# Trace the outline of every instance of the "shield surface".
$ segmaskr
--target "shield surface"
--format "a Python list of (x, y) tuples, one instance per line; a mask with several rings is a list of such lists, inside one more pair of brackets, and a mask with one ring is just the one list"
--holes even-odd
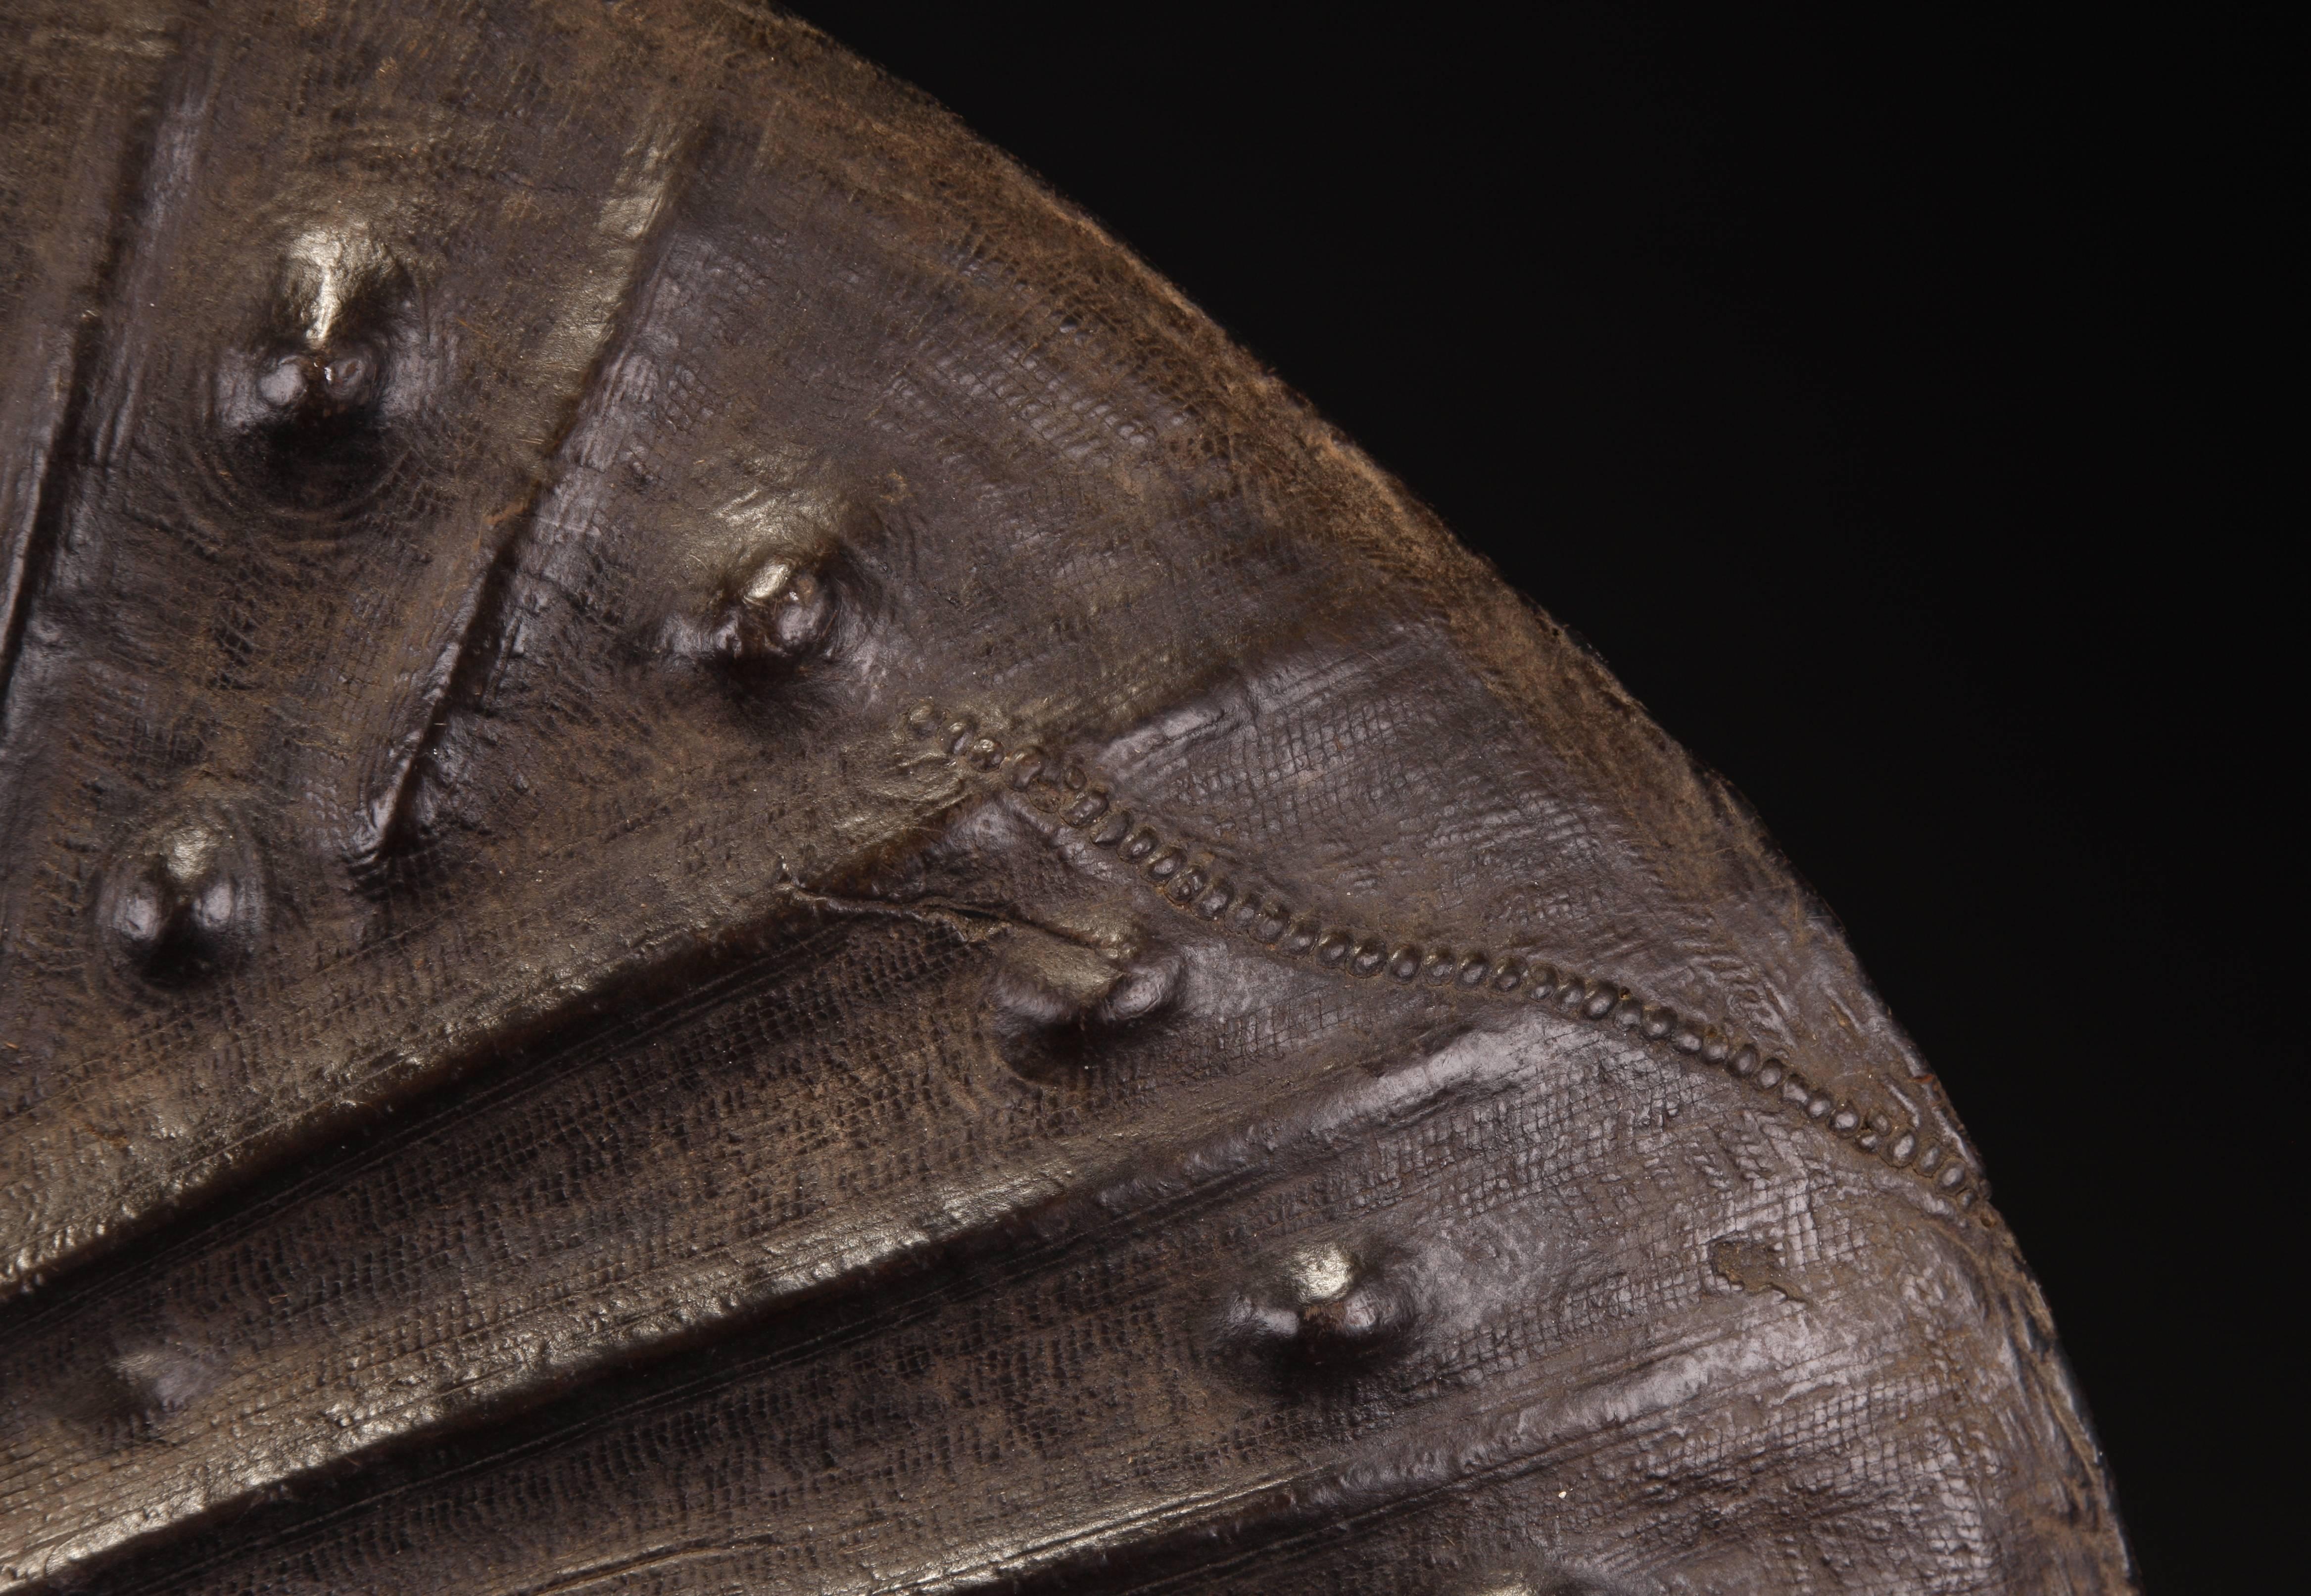
[(1139, 261), (932, 105), (794, 22), (735, 4), (31, 4), (11, 8), (0, 108), (0, 1588), (209, 1592), (2104, 1592), (2132, 1588), (2106, 1479), (2038, 1295), (1938, 1084), (1752, 815), (1570, 640)]

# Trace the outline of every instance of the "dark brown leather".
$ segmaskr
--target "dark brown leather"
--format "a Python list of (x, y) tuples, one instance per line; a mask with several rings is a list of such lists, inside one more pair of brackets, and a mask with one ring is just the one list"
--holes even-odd
[(4, 727), (0, 727), (0, 1265), (1, 1587), (195, 1591), (2119, 1591), (2131, 1582), (2107, 1486), (2036, 1292), (1936, 1083), (1751, 816), (1572, 642), (1143, 266), (934, 108), (798, 25), (738, 5), (37, 4), (11, 9), (0, 141)]

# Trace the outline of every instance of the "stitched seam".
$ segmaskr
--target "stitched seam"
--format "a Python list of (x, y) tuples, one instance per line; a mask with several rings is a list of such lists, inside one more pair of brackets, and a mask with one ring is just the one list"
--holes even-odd
[(1242, 937), (1275, 956), (1309, 964), (1350, 979), (1391, 981), (1475, 999), (1550, 1004), (1563, 1015), (1629, 1033), (1749, 1085), (1764, 1101), (1894, 1168), (1919, 1179), (1962, 1210), (1987, 1198), (1988, 1185), (1956, 1144), (1940, 1141), (1915, 1121), (1830, 1095), (1789, 1063), (1724, 1026), (1685, 1015), (1616, 981), (1539, 960), (1491, 956), (1487, 950), (1327, 922), (1293, 909), (1274, 894), (1234, 881), (1212, 850), (1152, 823), (1118, 800), (1114, 788), (1074, 761), (1060, 762), (1032, 745), (1008, 748), (968, 713), (948, 714), (926, 702), (906, 717), (905, 730), (959, 771), (1012, 792), (1134, 868), (1142, 884), (1173, 909)]

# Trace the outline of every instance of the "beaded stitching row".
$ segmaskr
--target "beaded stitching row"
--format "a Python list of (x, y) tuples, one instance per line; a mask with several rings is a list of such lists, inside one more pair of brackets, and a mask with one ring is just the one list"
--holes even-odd
[(1286, 959), (1307, 957), (1322, 968), (1368, 980), (1383, 972), (1400, 984), (1557, 1004), (1566, 1015), (1626, 1029), (1732, 1074), (1767, 1098), (1892, 1165), (1919, 1175), (1963, 1208), (1987, 1193), (1986, 1182), (1973, 1178), (1955, 1148), (1921, 1137), (1918, 1128), (1832, 1098), (1777, 1056), (1611, 981), (1542, 964), (1323, 924), (1269, 894), (1234, 884), (1208, 850), (1164, 836), (1071, 760), (1060, 765), (1032, 746), (1007, 750), (967, 714), (950, 719), (928, 702), (908, 715), (906, 728), (920, 740), (937, 743), (951, 763), (998, 778), (1037, 807), (1129, 864), (1173, 907), (1242, 935)]

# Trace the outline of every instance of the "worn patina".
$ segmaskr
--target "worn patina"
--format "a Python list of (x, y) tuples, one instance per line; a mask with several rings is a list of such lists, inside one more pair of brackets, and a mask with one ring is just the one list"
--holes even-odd
[(2131, 1581), (2106, 1481), (2038, 1295), (1938, 1086), (1752, 816), (1574, 643), (1138, 260), (941, 112), (798, 24), (737, 4), (28, 2), (0, 20), (0, 1588), (158, 1592), (2121, 1592)]

